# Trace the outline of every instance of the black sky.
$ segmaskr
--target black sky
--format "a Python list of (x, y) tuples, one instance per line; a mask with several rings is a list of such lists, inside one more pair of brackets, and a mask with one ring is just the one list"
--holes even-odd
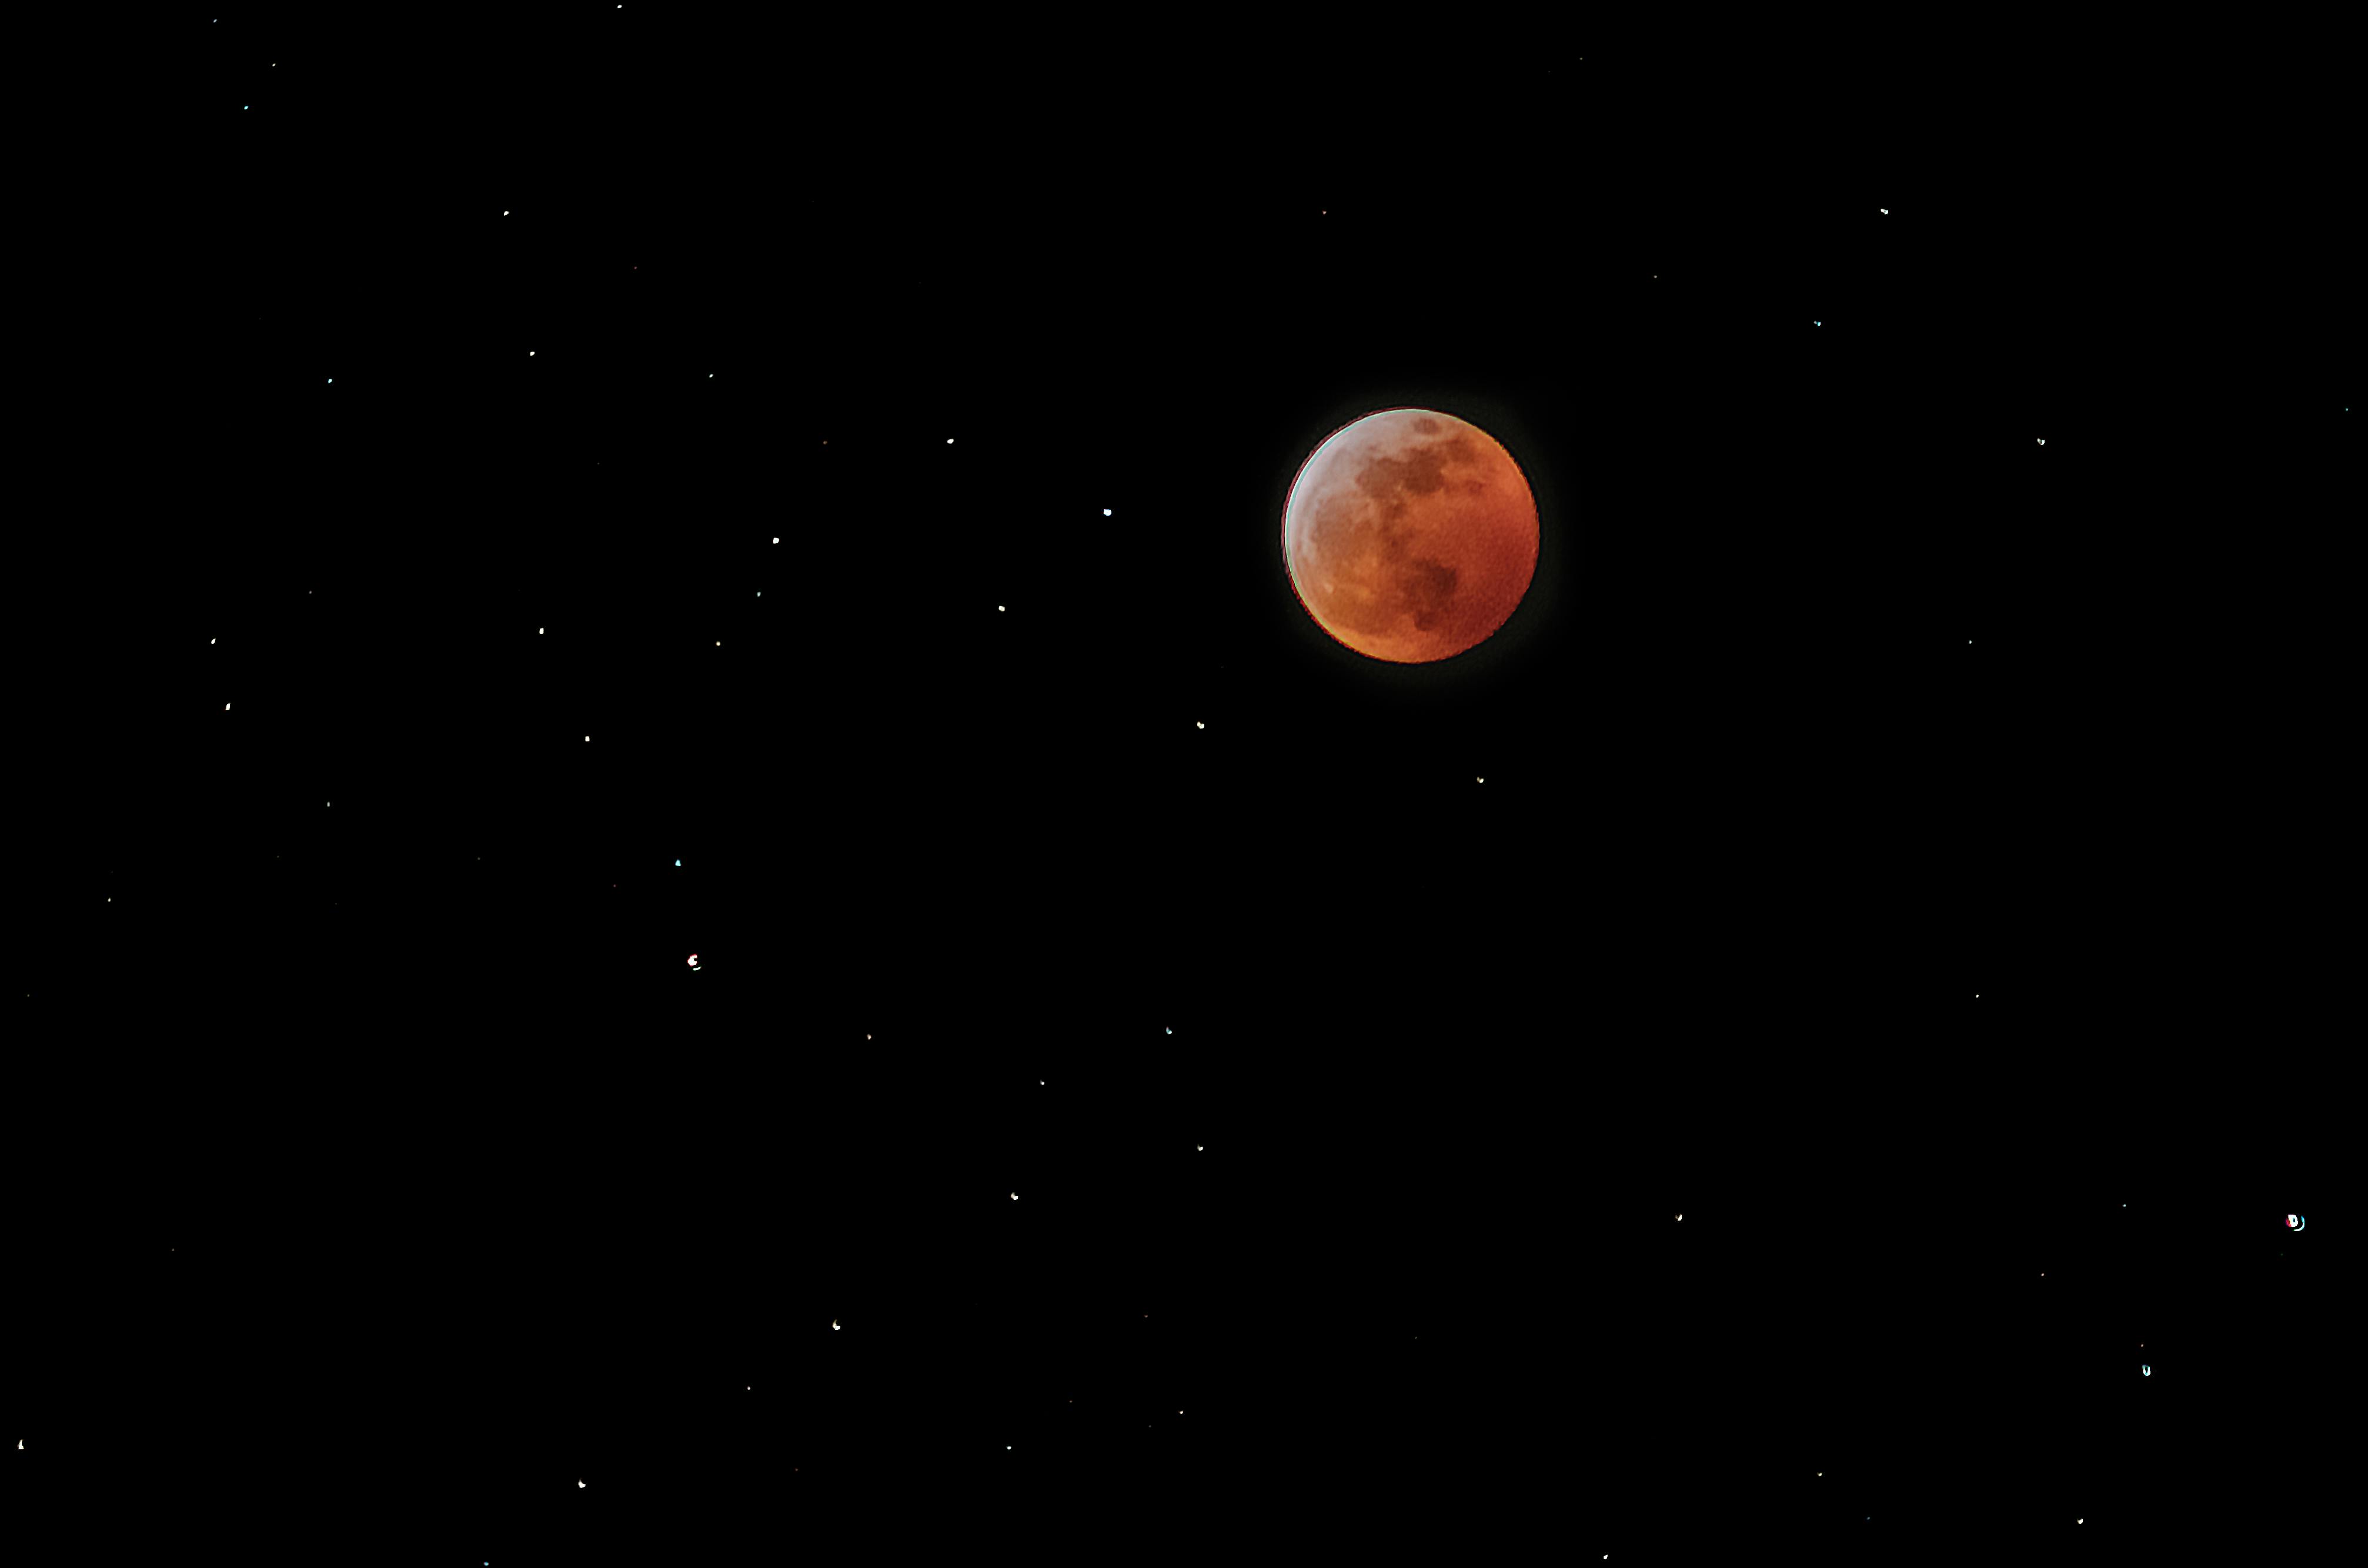
[[(994, 1548), (1099, 1562), (1277, 1547), (1511, 1561), (1516, 1546), (1675, 1562), (1740, 1543), (1917, 1562), (1970, 1541), (2043, 1558), (2299, 1532), (2324, 1476), (2334, 1147), (2301, 1125), (2340, 1029), (2344, 591), (2358, 267), (2324, 201), (2332, 108), (2305, 73), (2273, 92), (2233, 63), (2203, 108), (2111, 61), (1799, 39), (1640, 48), (1557, 34), (1338, 36), (1258, 20), (793, 22), (556, 6), (480, 19), (202, 12), (156, 21), (30, 165), (52, 275), (20, 301), (63, 354), (30, 383), (28, 569), (10, 585), (29, 710), (16, 1085), (21, 1469), (93, 1541), (235, 1542), (243, 1560), (566, 1562)], [(1383, 666), (1330, 642), (1291, 597), (1277, 533), (1297, 465), (1340, 425), (1407, 403), (1456, 412), (1508, 447), (1540, 502), (1538, 578), (1503, 632), (1442, 666)]]

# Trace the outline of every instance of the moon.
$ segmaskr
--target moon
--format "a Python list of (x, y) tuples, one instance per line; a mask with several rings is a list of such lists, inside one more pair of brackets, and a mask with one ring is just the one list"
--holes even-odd
[(1365, 415), (1334, 433), (1309, 456), (1292, 483), (1283, 517), (1282, 547), (1292, 586), (1305, 612), (1332, 638), (1355, 652), (1386, 663), (1417, 664), (1444, 660), (1466, 652), (1497, 632), (1513, 614), (1532, 582), (1539, 552), (1539, 517), (1530, 484), (1510, 455), (1488, 433), (1452, 415), (1419, 408), (1395, 408)]

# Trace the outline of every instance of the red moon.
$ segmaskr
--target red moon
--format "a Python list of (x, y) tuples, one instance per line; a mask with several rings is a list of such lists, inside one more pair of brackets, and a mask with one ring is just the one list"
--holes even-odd
[(1529, 483), (1509, 454), (1486, 432), (1452, 415), (1400, 407), (1366, 415), (1334, 433), (1305, 461), (1289, 493), (1282, 525), (1283, 551), (1293, 591), (1315, 624), (1344, 646), (1377, 660), (1405, 664), (1433, 663), (1463, 653), (1499, 631), (1520, 604), (1532, 581), (1539, 551), (1539, 517)]

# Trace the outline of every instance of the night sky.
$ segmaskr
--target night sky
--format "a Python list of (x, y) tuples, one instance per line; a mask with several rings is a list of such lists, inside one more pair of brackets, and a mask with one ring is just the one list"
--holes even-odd
[[(159, 13), (44, 54), (106, 85), (25, 153), (36, 360), (18, 431), (18, 973), (9, 1040), (9, 1517), (74, 1562), (494, 1563), (1029, 1560), (1802, 1561), (2130, 1561), (2206, 1543), (2286, 1562), (2342, 1489), (2328, 1439), (2343, 1375), (2327, 1248), (2350, 1255), (2343, 1139), (2316, 1130), (2358, 1012), (2344, 988), (2355, 801), (2358, 281), (2331, 95), (2305, 68), (2188, 98), (2111, 51), (1768, 40), (1324, 33), (1275, 17), (935, 18), (590, 6)], [(1454, 413), (1513, 454), (1542, 519), (1536, 579), (1502, 631), (1443, 664), (1385, 665), (1334, 642), (1292, 597), (1279, 526), (1299, 465), (1342, 425), (1404, 405)]]

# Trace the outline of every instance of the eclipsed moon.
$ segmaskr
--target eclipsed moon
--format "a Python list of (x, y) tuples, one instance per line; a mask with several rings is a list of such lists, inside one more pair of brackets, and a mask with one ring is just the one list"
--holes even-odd
[(1369, 415), (1338, 430), (1315, 450), (1293, 481), (1283, 517), (1283, 551), (1293, 591), (1316, 625), (1343, 645), (1379, 661), (1411, 664), (1440, 661), (1464, 653), (1499, 631), (1520, 603), (1534, 576), (1540, 540), (1539, 517), (1529, 483), (1509, 453), (1486, 432), (1453, 415), (1400, 407)]

